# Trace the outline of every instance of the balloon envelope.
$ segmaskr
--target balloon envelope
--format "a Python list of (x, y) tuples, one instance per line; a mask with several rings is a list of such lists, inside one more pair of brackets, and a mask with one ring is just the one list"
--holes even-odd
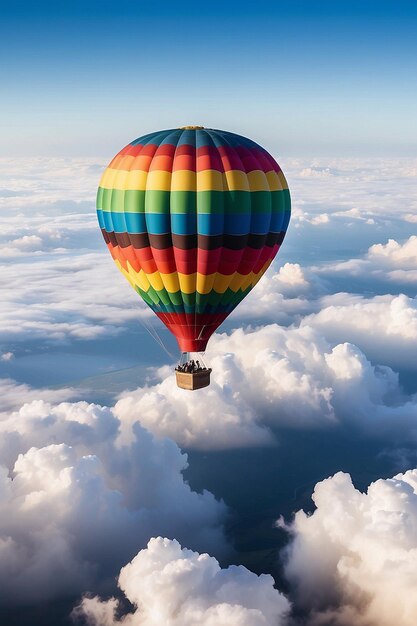
[(182, 352), (204, 351), (211, 335), (261, 278), (277, 253), (286, 233), (290, 217), (290, 196), (285, 178), (278, 164), (266, 150), (251, 140), (229, 132), (199, 127), (185, 127), (151, 133), (131, 142), (114, 157), (102, 176), (97, 196), (97, 214), (102, 233), (112, 256), (118, 267), (136, 291), (175, 336)]

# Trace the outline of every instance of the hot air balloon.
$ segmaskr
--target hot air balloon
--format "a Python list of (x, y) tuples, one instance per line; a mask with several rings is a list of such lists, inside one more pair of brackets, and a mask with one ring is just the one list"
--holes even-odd
[(135, 290), (176, 337), (182, 356), (177, 372), (177, 382), (180, 387), (192, 389), (209, 385), (211, 371), (204, 363), (190, 360), (190, 353), (204, 353), (208, 341), (213, 333), (256, 284), (268, 268), (282, 244), (290, 218), (290, 196), (285, 178), (278, 164), (266, 150), (248, 138), (229, 132), (196, 126), (186, 126), (181, 128), (160, 131), (145, 135), (131, 142), (116, 155), (102, 175), (97, 196), (97, 215), (104, 239), (117, 266)]

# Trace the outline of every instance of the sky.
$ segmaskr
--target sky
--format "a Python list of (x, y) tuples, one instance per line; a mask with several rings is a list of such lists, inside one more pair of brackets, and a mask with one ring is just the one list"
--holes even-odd
[[(0, 167), (0, 622), (11, 626), (393, 626), (415, 626), (417, 554), (417, 174), (415, 107), (416, 8), (409, 2), (234, 3), (15, 3), (5, 6), (1, 23), (2, 137)], [(213, 370), (211, 387), (191, 393), (176, 388), (173, 371), (179, 352), (174, 340), (120, 275), (104, 245), (94, 210), (99, 177), (114, 153), (134, 138), (156, 129), (195, 123), (236, 131), (264, 145), (280, 163), (292, 194), (292, 219), (282, 248), (266, 275), (210, 340), (206, 358)], [(153, 340), (156, 330), (165, 348)]]
[(155, 128), (169, 128), (191, 123), (246, 132), (278, 154), (387, 155), (415, 154), (417, 131), (414, 110), (417, 86), (415, 65), (417, 14), (414, 2), (291, 2), (216, 2), (208, 3), (78, 2), (69, 4), (16, 2), (4, 8), (1, 28), (2, 84), (2, 155), (95, 156), (117, 152), (122, 137), (126, 141)]

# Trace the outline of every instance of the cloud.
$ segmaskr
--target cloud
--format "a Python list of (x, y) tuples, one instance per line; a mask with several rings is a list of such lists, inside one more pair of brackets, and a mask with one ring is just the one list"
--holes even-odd
[[(1, 399), (0, 408), (0, 426), (1, 424), (1, 419), (9, 416), (10, 411), (20, 408), (25, 403), (35, 401), (44, 401), (57, 402), (68, 399), (74, 396), (75, 390), (70, 388), (54, 389), (35, 389), (24, 383), (18, 383), (12, 379), (4, 378), (0, 379), (0, 395)], [(10, 357), (5, 360), (8, 361), (13, 357)]]
[(403, 294), (398, 296), (386, 295), (370, 298), (344, 293), (340, 293), (324, 297), (321, 301), (322, 307), (320, 311), (305, 317), (301, 322), (301, 326), (316, 328), (329, 342), (337, 342), (342, 339), (357, 344), (374, 362), (387, 364), (396, 368), (416, 368), (415, 356), (417, 345), (417, 299), (410, 298)]
[(344, 275), (352, 277), (361, 277), (371, 285), (373, 281), (404, 284), (417, 282), (417, 272), (416, 268), (417, 258), (417, 236), (412, 235), (402, 243), (390, 238), (386, 244), (379, 243), (370, 246), (364, 258), (354, 258), (344, 262), (325, 264), (317, 270), (319, 274), (327, 277), (332, 275), (339, 276)]
[(305, 167), (299, 173), (300, 178), (328, 178), (334, 175), (329, 167)]
[(369, 250), (368, 256), (380, 261), (387, 260), (400, 266), (404, 263), (407, 268), (412, 263), (417, 263), (417, 236), (412, 235), (403, 245), (392, 239), (389, 239), (387, 244), (377, 244), (372, 246)]
[[(412, 285), (415, 280), (415, 238), (410, 236), (415, 208), (415, 165), (409, 160), (374, 160), (336, 159), (332, 162), (291, 160), (286, 168), (294, 202), (293, 223), (277, 261), (284, 267), (265, 277), (233, 316), (234, 321), (251, 318), (253, 324), (275, 319), (291, 328), (281, 328), (274, 324), (216, 336), (210, 344), (213, 385), (193, 395), (176, 389), (171, 369), (161, 367), (158, 382), (124, 394), (114, 408), (72, 401), (74, 390), (35, 390), (9, 380), (1, 380), (0, 462), (0, 596), (2, 603), (16, 604), (59, 598), (87, 590), (107, 596), (114, 593), (113, 580), (120, 567), (157, 534), (176, 538), (192, 549), (219, 555), (227, 549), (223, 528), (227, 508), (209, 493), (195, 494), (182, 477), (187, 459), (167, 436), (190, 448), (213, 449), (276, 444), (280, 428), (348, 429), (396, 446), (416, 441), (417, 398), (402, 391), (397, 373), (381, 362), (399, 369), (409, 365), (415, 349), (415, 300), (402, 296), (375, 296), (375, 283)], [(16, 366), (25, 344), (99, 339), (125, 331), (133, 320), (152, 315), (120, 276), (102, 242), (94, 213), (94, 197), (102, 164), (90, 159), (15, 159), (1, 163), (8, 187), (0, 191), (2, 275), (6, 287), (0, 306), (0, 335), (4, 355), (16, 353)], [(168, 554), (177, 554), (165, 565), (171, 571), (173, 562), (209, 562), (215, 591), (222, 590), (222, 609), (215, 609), (217, 600), (202, 586), (194, 597), (188, 586), (179, 610), (196, 623), (233, 625), (273, 623), (272, 600), (263, 602), (261, 591), (270, 599), (279, 597), (270, 579), (259, 579), (242, 568), (221, 571), (212, 558), (193, 556), (168, 541)], [(135, 558), (120, 588), (141, 607), (143, 588), (135, 583)], [(331, 596), (342, 608), (334, 613), (360, 615), (361, 603), (344, 602), (344, 591), (337, 587)], [(113, 624), (115, 602), (94, 600), (87, 603)], [(340, 293), (343, 276), (352, 292), (355, 277), (366, 286), (367, 297)], [(317, 624), (332, 607), (326, 598), (315, 606), (314, 596), (307, 610), (314, 606)], [(163, 591), (146, 606), (164, 610), (169, 590)], [(182, 578), (173, 572), (169, 585), (178, 598)], [(166, 568), (158, 559), (150, 575), (154, 582)], [(129, 620), (143, 619), (139, 607)], [(365, 607), (369, 595), (366, 588), (361, 596)], [(149, 565), (150, 559), (148, 548), (143, 559)], [(323, 549), (315, 563), (326, 557)], [(223, 587), (219, 581), (235, 581)]]
[[(92, 340), (123, 332), (130, 323), (138, 319), (152, 319), (152, 314), (119, 274), (104, 246), (95, 217), (94, 198), (102, 163), (92, 159), (34, 159), (1, 161), (1, 168), (7, 184), (0, 198), (0, 207), (4, 215), (0, 229), (0, 237), (2, 262), (1, 269), (6, 288), (0, 307), (0, 340), (25, 342), (34, 338), (54, 342), (78, 340)], [(309, 236), (317, 225), (322, 226), (334, 246), (341, 228), (353, 221), (378, 219), (378, 233), (382, 235), (398, 204), (398, 186), (400, 180), (406, 217), (413, 210), (415, 162), (336, 159), (330, 164), (321, 160), (305, 161), (290, 158), (286, 168), (290, 179), (294, 203), (293, 225), (302, 228), (290, 231), (278, 259), (285, 264), (273, 277), (266, 276), (231, 318), (236, 320), (254, 316), (256, 320), (273, 319), (287, 325), (299, 321), (300, 317), (317, 311), (322, 294), (332, 289), (323, 279), (326, 275), (301, 266), (305, 262), (323, 263), (323, 251), (329, 247)], [(391, 280), (414, 281), (412, 268), (396, 267)], [(369, 193), (384, 179), (384, 194)], [(356, 237), (350, 237), (348, 255), (352, 255), (356, 245)], [(410, 230), (410, 222), (402, 222), (398, 229)], [(7, 344), (4, 351), (13, 351), (13, 347)], [(370, 231), (375, 242), (375, 228)], [(358, 238), (360, 249), (363, 245), (362, 239)]]
[(113, 598), (104, 602), (98, 598), (84, 598), (81, 604), (75, 611), (75, 616), (86, 618), (91, 626), (114, 626), (121, 624), (128, 626), (201, 626), (282, 626), (287, 623), (286, 619), (290, 606), (285, 597), (274, 588), (273, 578), (268, 575), (258, 576), (242, 566), (231, 566), (226, 569), (221, 569), (217, 560), (207, 554), (200, 554), (182, 548), (178, 542), (159, 537), (151, 539), (146, 549), (142, 550), (129, 564), (122, 568), (119, 578), (119, 587), (134, 606), (134, 612), (117, 618), (118, 601)]
[(414, 626), (417, 607), (417, 597), (415, 593), (417, 564), (417, 470), (411, 470), (387, 480), (381, 479), (371, 484), (365, 494), (354, 488), (350, 476), (341, 472), (317, 484), (312, 497), (317, 508), (310, 516), (299, 510), (288, 529), (293, 540), (285, 550), (285, 573), (292, 586), (296, 604), (309, 615), (304, 622), (310, 626), (390, 626)]
[(109, 408), (82, 402), (53, 404), (38, 400), (24, 405), (8, 419), (1, 420), (0, 514), (0, 605), (14, 605), (18, 603), (39, 603), (78, 594), (87, 589), (97, 593), (111, 593), (115, 574), (155, 533), (177, 538), (193, 548), (223, 554), (228, 548), (222, 531), (227, 508), (209, 492), (195, 493), (184, 480), (182, 473), (188, 464), (186, 458), (173, 441), (157, 439), (138, 424), (134, 425), (133, 436), (128, 445), (118, 441), (120, 423)]
[(236, 323), (240, 320), (268, 320), (277, 322), (285, 325), (289, 325), (303, 316), (316, 310), (317, 306), (316, 302), (318, 297), (327, 291), (324, 282), (307, 269), (296, 263), (286, 263), (281, 267), (276, 262), (271, 269), (240, 304), (230, 317), (230, 321)]
[[(417, 208), (416, 197), (416, 170), (415, 159), (389, 159), (333, 158), (329, 164), (329, 159), (314, 158), (309, 160), (301, 159), (288, 159), (283, 165), (291, 191), (295, 210), (294, 215), (295, 221), (302, 227), (311, 224), (327, 228), (332, 225), (337, 226), (360, 223), (362, 230), (365, 224), (393, 229), (393, 220), (410, 221), (409, 216), (415, 214)], [(406, 224), (402, 230), (406, 234)], [(356, 246), (352, 240), (351, 245)]]
[(359, 348), (349, 343), (331, 344), (314, 328), (306, 324), (299, 328), (283, 328), (272, 324), (255, 330), (237, 329), (229, 335), (219, 335), (213, 339), (211, 363), (213, 369), (211, 386), (193, 395), (177, 388), (172, 374), (167, 367), (160, 370), (161, 382), (123, 394), (114, 407), (123, 425), (123, 436), (128, 438), (130, 425), (136, 420), (158, 435), (171, 437), (182, 446), (210, 449), (249, 446), (273, 443), (275, 438), (274, 432), (282, 426), (293, 428), (334, 428), (342, 424), (348, 424), (373, 437), (391, 437), (395, 440), (416, 439), (417, 397), (405, 395), (399, 383), (398, 375), (389, 367), (371, 364)]
[(0, 340), (5, 343), (30, 341), (34, 339), (46, 339), (51, 342), (79, 339), (88, 340), (122, 332), (124, 324), (152, 315), (150, 311), (120, 275), (104, 245), (95, 214), (95, 196), (99, 175), (96, 163), (90, 159), (30, 159), (20, 162), (0, 160), (3, 175), (7, 180), (9, 192), (0, 197), (0, 209), (4, 217), (0, 226), (0, 269), (4, 286), (0, 308)]
[[(123, 325), (130, 321), (151, 317), (151, 312), (118, 273), (110, 256), (103, 253), (87, 253), (69, 257), (65, 255), (35, 262), (20, 262), (17, 275), (15, 264), (8, 264), (0, 267), (5, 286), (5, 293), (0, 308), (0, 339), (4, 342), (37, 338), (46, 338), (53, 341), (61, 341), (69, 338), (86, 340), (118, 333), (123, 331)], [(109, 281), (109, 276), (114, 274), (114, 280)]]
[(56, 208), (56, 203), (66, 206), (71, 206), (71, 212), (80, 203), (93, 203), (102, 167), (106, 165), (104, 161), (99, 161), (95, 159), (71, 158), (35, 158), (22, 159), (0, 158), (0, 166), (2, 179), (7, 183), (7, 188), (0, 188), (0, 207), (11, 213), (15, 211), (27, 211), (30, 215), (42, 211), (46, 213)]
[[(0, 160), (2, 173), (8, 184), (0, 198), (0, 207), (4, 216), (0, 229), (1, 254), (3, 262), (1, 269), (6, 288), (0, 309), (0, 338), (26, 340), (31, 336), (61, 341), (72, 338), (91, 339), (122, 331), (125, 324), (142, 316), (151, 317), (149, 310), (118, 273), (101, 240), (94, 209), (94, 197), (103, 163), (93, 159), (58, 159), (34, 158), (23, 160)], [(413, 160), (380, 160), (336, 159), (331, 164), (317, 159), (306, 161), (290, 159), (286, 166), (292, 189), (294, 205), (293, 225), (308, 228), (320, 224), (334, 241), (346, 221), (377, 219), (380, 225), (394, 214), (398, 215), (398, 187), (401, 189), (401, 206), (406, 207), (405, 216), (412, 214), (415, 181)], [(259, 297), (261, 317), (274, 312), (281, 323), (290, 324), (299, 316), (310, 312), (316, 301), (318, 281), (307, 269), (301, 269), (311, 288), (299, 283), (289, 292), (282, 273), (268, 285), (267, 276), (257, 287), (251, 300), (239, 307), (241, 317), (252, 314)], [(322, 253), (328, 246), (312, 241), (306, 246), (310, 231), (297, 234), (294, 229), (289, 233), (278, 260), (290, 261), (288, 266), (292, 272), (308, 250), (308, 262), (323, 262)], [(350, 239), (350, 256), (356, 245), (356, 237)], [(383, 195), (379, 190), (380, 180), (384, 181)], [(404, 233), (409, 226), (409, 222), (404, 222)], [(407, 280), (413, 276), (409, 267)]]

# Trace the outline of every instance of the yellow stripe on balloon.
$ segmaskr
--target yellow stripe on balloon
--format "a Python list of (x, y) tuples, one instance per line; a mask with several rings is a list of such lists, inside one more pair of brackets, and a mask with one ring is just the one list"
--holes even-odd
[(143, 291), (147, 292), (150, 288), (149, 276), (141, 269), (138, 273), (127, 260), (127, 265), (130, 279), (134, 281), (135, 285), (139, 286)]
[(255, 286), (258, 281), (269, 267), (271, 260), (267, 261), (258, 273), (241, 274), (237, 272), (227, 275), (216, 273), (205, 275), (200, 273), (184, 274), (175, 272), (168, 274), (161, 273), (157, 271), (151, 274), (147, 274), (142, 270), (136, 272), (128, 261), (127, 264), (128, 271), (125, 270), (118, 260), (115, 260), (117, 267), (129, 282), (134, 289), (136, 286), (140, 287), (144, 292), (148, 292), (151, 286), (156, 292), (165, 289), (167, 293), (176, 293), (180, 291), (187, 294), (191, 294), (197, 292), (200, 294), (207, 294), (214, 290), (216, 292), (222, 294), (228, 289), (235, 292)]
[(268, 180), (264, 172), (260, 170), (254, 170), (247, 173), (247, 177), (250, 191), (270, 191), (270, 188)]
[(278, 172), (278, 174), (282, 187), (282, 189), (288, 189), (288, 184), (284, 175), (282, 171)]
[(130, 170), (124, 182), (123, 190), (135, 190), (142, 189), (146, 188), (147, 184), (148, 176), (149, 176), (147, 172), (140, 170)]
[(248, 178), (246, 173), (240, 170), (229, 170), (224, 173), (225, 190), (239, 190), (248, 191), (250, 190), (249, 185)]
[(277, 172), (273, 171), (271, 171), (266, 173), (266, 177), (268, 182), (270, 192), (271, 191), (279, 191), (283, 190), (284, 187), (283, 187), (281, 179)]
[(196, 281), (198, 274), (196, 273), (188, 274), (184, 274), (178, 273), (178, 277), (179, 285), (181, 292), (187, 294), (191, 294), (195, 293), (196, 289)]
[(224, 191), (224, 177), (221, 171), (215, 170), (210, 170), (197, 171), (197, 191)]
[(229, 287), (232, 291), (237, 292), (238, 290), (243, 288), (243, 284), (246, 282), (251, 283), (253, 279), (253, 272), (250, 273), (246, 275), (239, 274), (238, 272), (234, 272), (236, 273), (232, 276), (230, 281), (229, 282)]
[(230, 285), (231, 279), (233, 276), (233, 274), (229, 275), (224, 275), (220, 273), (216, 273), (214, 281), (213, 284), (213, 290), (218, 293), (224, 293)]
[(170, 191), (171, 187), (171, 183), (172, 173), (167, 171), (161, 170), (153, 170), (147, 174), (146, 188), (139, 187), (136, 189), (140, 190), (144, 189), (149, 190)]
[(114, 259), (116, 265), (119, 270), (128, 281), (132, 287), (133, 288), (135, 288), (135, 281), (123, 267), (118, 259)]
[(146, 189), (148, 173), (141, 170), (119, 170), (108, 168), (104, 172), (99, 186), (110, 189), (125, 190), (131, 190)]
[(257, 283), (262, 277), (263, 275), (267, 270), (272, 262), (273, 259), (269, 259), (264, 265), (260, 271), (256, 274), (252, 273), (253, 274), (253, 278), (251, 283), (251, 287), (254, 287)]
[(189, 170), (177, 170), (172, 173), (171, 191), (196, 191), (196, 172)]
[(206, 274), (197, 273), (196, 287), (196, 291), (200, 294), (206, 294), (210, 293), (213, 289), (214, 281), (217, 274), (204, 275)]
[(262, 170), (254, 170), (248, 173), (238, 170), (230, 170), (223, 173), (216, 170), (204, 170), (196, 173), (190, 170), (177, 170), (172, 173), (164, 170), (153, 170), (149, 172), (137, 169), (131, 170), (107, 168), (103, 174), (100, 184), (102, 188), (121, 190), (135, 190), (142, 191), (146, 190), (165, 191), (224, 191), (228, 190), (235, 191), (274, 191), (288, 188), (284, 175), (272, 171), (265, 174)]

